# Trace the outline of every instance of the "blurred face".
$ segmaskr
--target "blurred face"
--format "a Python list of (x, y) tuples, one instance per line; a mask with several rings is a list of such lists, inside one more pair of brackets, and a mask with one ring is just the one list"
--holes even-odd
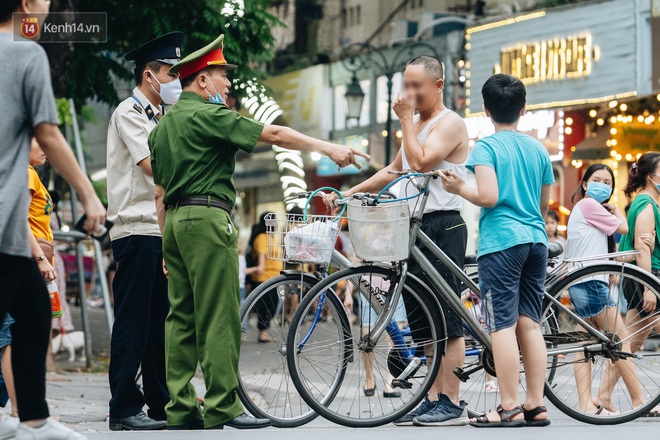
[(593, 173), (590, 177), (587, 182), (583, 182), (583, 188), (586, 190), (589, 182), (599, 182), (612, 187), (613, 183), (611, 174), (605, 169), (600, 169)]
[(200, 84), (204, 90), (213, 96), (215, 96), (216, 92), (220, 94), (224, 102), (227, 102), (229, 92), (231, 85), (231, 83), (227, 76), (227, 70), (222, 67), (212, 69), (208, 72), (199, 75)]
[(36, 138), (32, 138), (31, 145), (29, 161), (30, 161), (30, 165), (35, 166), (39, 166), (45, 163), (47, 158), (45, 154), (36, 140)]
[(545, 222), (545, 226), (546, 232), (549, 237), (554, 237), (557, 231), (558, 224), (554, 217), (550, 216), (546, 216)]
[(415, 103), (416, 110), (423, 110), (432, 106), (437, 103), (438, 99), (441, 99), (441, 94), (443, 87), (443, 80), (435, 78), (427, 72), (423, 66), (419, 65), (411, 65), (406, 67), (403, 78), (403, 85), (405, 93), (413, 98)]

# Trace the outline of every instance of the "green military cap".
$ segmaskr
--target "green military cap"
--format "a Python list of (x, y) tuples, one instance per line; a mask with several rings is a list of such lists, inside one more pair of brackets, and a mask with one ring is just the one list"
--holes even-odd
[(223, 66), (230, 70), (234, 70), (237, 66), (233, 64), (228, 64), (223, 55), (223, 46), (224, 34), (222, 34), (208, 45), (192, 53), (170, 68), (170, 73), (179, 73), (181, 80), (211, 65)]

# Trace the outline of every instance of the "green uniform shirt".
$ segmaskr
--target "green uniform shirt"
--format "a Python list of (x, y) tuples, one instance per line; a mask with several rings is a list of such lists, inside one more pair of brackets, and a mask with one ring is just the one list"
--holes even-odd
[(252, 119), (244, 117), (222, 105), (210, 103), (196, 93), (184, 91), (177, 102), (160, 120), (149, 136), (148, 142), (150, 151), (154, 182), (165, 187), (164, 204), (169, 205), (174, 204), (182, 198), (200, 196), (210, 196), (234, 206), (235, 198), (235, 188), (233, 176), (235, 168), (235, 155), (239, 149), (249, 153), (254, 149), (263, 130), (263, 124)]
[[(660, 231), (660, 210), (654, 200), (649, 195), (643, 194), (639, 194), (633, 201), (630, 207), (627, 217), (629, 232), (621, 238), (619, 249), (621, 251), (626, 251), (635, 250), (634, 243), (636, 222), (639, 215), (650, 203), (654, 211), (655, 223), (655, 227), (656, 231)], [(660, 269), (660, 237), (656, 233), (656, 241), (654, 250), (651, 256), (651, 263), (652, 269)]]

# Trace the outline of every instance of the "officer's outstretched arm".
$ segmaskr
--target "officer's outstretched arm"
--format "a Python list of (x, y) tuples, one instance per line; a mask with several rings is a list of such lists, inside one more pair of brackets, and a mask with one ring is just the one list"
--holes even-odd
[(266, 125), (263, 130), (259, 139), (260, 141), (280, 146), (284, 148), (295, 150), (321, 153), (329, 157), (336, 163), (341, 166), (346, 166), (355, 163), (355, 154), (370, 159), (369, 155), (344, 146), (316, 139), (298, 132), (290, 128), (276, 125)]

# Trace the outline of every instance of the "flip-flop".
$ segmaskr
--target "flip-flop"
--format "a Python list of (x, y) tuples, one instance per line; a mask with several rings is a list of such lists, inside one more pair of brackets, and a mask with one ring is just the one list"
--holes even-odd
[(549, 418), (536, 420), (535, 418), (539, 415), (547, 412), (547, 408), (544, 406), (540, 406), (530, 410), (528, 410), (523, 407), (524, 413), (524, 417), (526, 422), (526, 426), (533, 427), (542, 427), (547, 426), (551, 424)]
[(477, 417), (475, 421), (471, 421), (469, 424), (474, 427), (480, 428), (501, 427), (524, 427), (526, 423), (525, 419), (517, 420), (512, 420), (512, 418), (520, 414), (525, 414), (522, 406), (515, 407), (510, 410), (504, 410), (500, 404), (496, 410), (499, 415), (501, 420), (498, 422), (489, 420), (486, 415)]

